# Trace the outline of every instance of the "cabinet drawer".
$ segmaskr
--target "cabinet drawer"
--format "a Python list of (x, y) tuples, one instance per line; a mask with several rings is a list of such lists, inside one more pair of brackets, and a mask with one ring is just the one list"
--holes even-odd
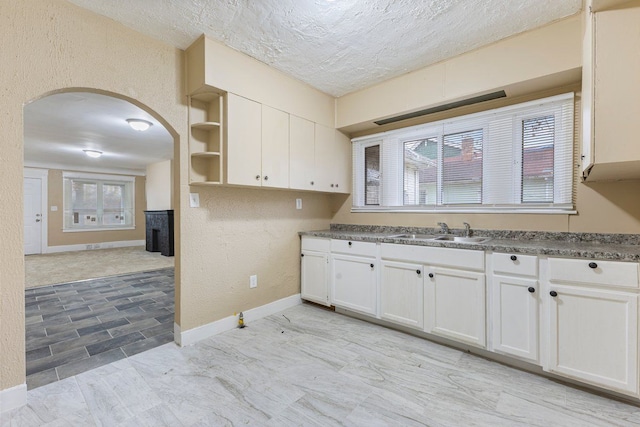
[(381, 254), (383, 259), (413, 262), (425, 265), (433, 265), (449, 267), (458, 267), (467, 270), (484, 270), (484, 251), (437, 247), (422, 246), (414, 245), (386, 244), (381, 244)]
[(330, 248), (330, 239), (303, 236), (302, 239), (301, 249), (304, 251), (308, 251), (329, 252)]
[(549, 280), (559, 282), (572, 282), (590, 284), (609, 285), (633, 288), (638, 288), (638, 263), (626, 262), (608, 261), (584, 259), (567, 259), (549, 258)]
[(494, 253), (492, 256), (492, 270), (494, 273), (537, 277), (538, 273), (538, 258), (535, 256), (515, 254), (510, 254)]
[(353, 241), (332, 239), (331, 242), (331, 252), (342, 253), (354, 255), (363, 256), (376, 257), (376, 243), (370, 242)]

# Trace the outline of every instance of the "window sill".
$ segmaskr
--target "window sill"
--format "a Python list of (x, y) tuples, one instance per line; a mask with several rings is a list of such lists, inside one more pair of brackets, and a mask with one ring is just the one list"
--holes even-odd
[(128, 226), (124, 227), (112, 227), (90, 228), (81, 228), (65, 229), (61, 230), (65, 233), (86, 232), (96, 232), (113, 231), (117, 231), (134, 230), (137, 228), (134, 226)]
[(472, 214), (494, 214), (498, 213), (503, 214), (549, 214), (572, 215), (578, 214), (576, 210), (572, 208), (522, 208), (518, 209), (512, 208), (507, 208), (489, 207), (480, 209), (476, 208), (450, 207), (427, 208), (405, 207), (372, 207), (352, 207), (351, 213), (406, 213), (417, 214), (415, 213), (428, 214), (459, 213)]

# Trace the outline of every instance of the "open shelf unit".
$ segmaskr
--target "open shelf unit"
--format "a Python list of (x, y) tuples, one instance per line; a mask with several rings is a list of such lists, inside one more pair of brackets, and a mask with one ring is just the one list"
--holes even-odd
[(189, 150), (190, 172), (189, 181), (190, 185), (217, 185), (222, 184), (223, 170), (223, 93), (211, 88), (204, 88), (189, 96)]

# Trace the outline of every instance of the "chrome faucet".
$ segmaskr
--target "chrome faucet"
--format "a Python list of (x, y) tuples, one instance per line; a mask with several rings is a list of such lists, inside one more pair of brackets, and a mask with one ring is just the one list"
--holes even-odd
[(471, 235), (471, 231), (470, 224), (466, 222), (463, 222), (463, 224), (465, 228), (465, 232), (464, 236), (466, 237), (470, 237)]
[(441, 234), (449, 234), (449, 228), (447, 224), (443, 222), (438, 222), (437, 225), (439, 225), (441, 228)]

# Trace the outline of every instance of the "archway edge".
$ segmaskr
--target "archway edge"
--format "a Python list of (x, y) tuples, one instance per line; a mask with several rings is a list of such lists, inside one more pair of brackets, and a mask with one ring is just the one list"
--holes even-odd
[(112, 97), (126, 101), (140, 108), (157, 120), (170, 134), (174, 139), (174, 161), (176, 161), (175, 156), (180, 150), (175, 150), (175, 147), (179, 144), (180, 136), (178, 132), (174, 128), (165, 118), (148, 105), (134, 98), (120, 93), (107, 90), (88, 87), (68, 87), (48, 91), (28, 100), (24, 103), (23, 107), (55, 94), (66, 93), (93, 93)]

